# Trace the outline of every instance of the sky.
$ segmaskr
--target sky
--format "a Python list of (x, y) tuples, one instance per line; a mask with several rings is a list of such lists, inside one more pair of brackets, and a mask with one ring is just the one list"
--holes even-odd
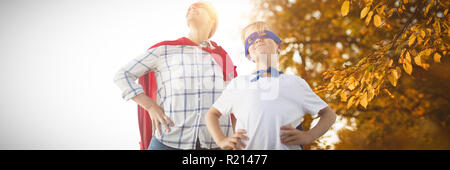
[[(113, 77), (120, 67), (139, 55), (155, 43), (166, 40), (173, 40), (187, 35), (188, 31), (185, 19), (188, 6), (196, 0), (45, 0), (1, 0), (0, 5), (0, 76), (2, 85), (0, 87), (0, 149), (64, 149), (73, 150), (82, 149), (117, 150), (139, 149), (139, 135), (136, 104), (131, 100), (127, 102), (121, 98), (121, 91), (113, 82)], [(240, 30), (250, 22), (247, 18), (252, 7), (249, 0), (210, 0), (218, 11), (219, 19), (218, 29), (212, 39), (227, 50), (238, 69), (238, 74), (248, 74), (255, 66), (244, 57), (242, 44), (240, 40)]]

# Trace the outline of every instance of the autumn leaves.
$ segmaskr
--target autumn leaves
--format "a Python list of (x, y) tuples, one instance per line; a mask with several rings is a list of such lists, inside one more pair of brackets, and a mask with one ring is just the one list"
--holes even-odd
[[(376, 27), (378, 27), (382, 25), (382, 21), (381, 16), (384, 15), (384, 10), (385, 12), (386, 5), (379, 4), (373, 8), (377, 10), (371, 10), (372, 1), (367, 1), (369, 2), (365, 4), (367, 5), (361, 10), (360, 14), (360, 18), (363, 19), (365, 18), (365, 24), (368, 25), (369, 25), (373, 17), (373, 22)], [(349, 0), (345, 0), (341, 7), (341, 12), (342, 16), (346, 16), (349, 12), (350, 5), (350, 1)], [(376, 15), (375, 13), (376, 11)]]
[[(360, 105), (366, 108), (368, 104), (375, 96), (379, 91), (386, 75), (386, 73), (380, 74), (377, 72), (375, 72), (373, 65), (366, 63), (359, 65), (362, 67), (352, 67), (347, 70), (338, 71), (338, 70), (330, 72), (325, 72), (324, 75), (330, 75), (331, 79), (326, 89), (328, 92), (335, 91), (330, 97), (332, 98), (339, 95), (341, 102), (347, 102), (346, 108), (348, 109), (351, 107)], [(378, 64), (383, 65), (387, 63), (385, 63), (381, 62)], [(383, 67), (377, 65), (377, 69)]]
[(404, 0), (396, 1), (382, 0), (378, 1), (366, 0), (344, 0), (341, 6), (341, 14), (348, 17), (350, 11), (350, 7), (357, 6), (363, 9), (359, 12), (359, 17), (362, 21), (361, 26), (365, 24), (367, 29), (370, 29), (372, 22), (376, 31), (381, 32), (385, 30), (387, 37), (374, 44), (373, 52), (366, 56), (360, 56), (357, 64), (339, 70), (324, 72), (326, 80), (330, 79), (329, 83), (316, 89), (327, 91), (331, 94), (331, 98), (339, 97), (341, 102), (347, 103), (347, 110), (353, 106), (362, 105), (365, 109), (372, 99), (381, 92), (385, 92), (391, 98), (395, 97), (387, 89), (394, 87), (398, 87), (400, 78), (402, 74), (403, 69), (407, 75), (412, 75), (414, 69), (421, 68), (425, 70), (429, 70), (431, 63), (440, 63), (442, 57), (447, 55), (449, 45), (448, 42), (450, 36), (449, 27), (450, 27), (448, 13), (449, 2), (432, 0), (422, 1), (414, 1)]
[[(411, 75), (413, 69), (412, 64), (412, 60), (418, 66), (419, 66), (426, 70), (430, 67), (430, 63), (425, 62), (432, 58), (435, 63), (440, 63), (442, 55), (433, 47), (437, 47), (438, 44), (430, 42), (431, 38), (429, 37), (440, 37), (436, 35), (437, 31), (429, 28), (420, 27), (416, 26), (412, 26), (410, 30), (403, 32), (403, 39), (407, 40), (407, 47), (403, 48), (399, 58), (398, 62), (403, 65), (405, 72)], [(444, 50), (448, 47), (442, 46), (441, 49)], [(419, 51), (416, 49), (422, 49)], [(409, 38), (407, 37), (409, 34)]]
[(342, 16), (346, 16), (348, 14), (349, 10), (350, 4), (348, 0), (347, 0), (345, 1), (344, 1), (343, 5), (342, 3), (341, 12)]
[[(400, 57), (399, 62), (401, 64), (403, 64), (403, 67), (406, 73), (408, 73), (410, 76), (412, 73), (412, 68), (413, 68), (412, 66), (410, 53), (404, 49), (403, 50), (403, 51)], [(405, 54), (406, 52), (406, 56)]]

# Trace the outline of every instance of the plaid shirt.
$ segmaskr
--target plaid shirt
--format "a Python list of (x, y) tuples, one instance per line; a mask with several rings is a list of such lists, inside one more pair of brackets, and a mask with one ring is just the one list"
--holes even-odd
[[(175, 45), (163, 45), (148, 50), (121, 68), (116, 74), (114, 80), (115, 84), (122, 90), (122, 96), (126, 101), (144, 92), (142, 86), (135, 82), (138, 78), (150, 71), (154, 71), (157, 84), (157, 99), (156, 103), (163, 109), (165, 114), (174, 122), (175, 126), (169, 126), (170, 132), (168, 133), (162, 129), (162, 135), (155, 133), (155, 137), (164, 144), (171, 147), (183, 149), (195, 149), (195, 145), (198, 138), (202, 148), (218, 148), (206, 127), (205, 117), (206, 113), (216, 100), (218, 99), (228, 83), (224, 81), (221, 67), (215, 61), (210, 53), (202, 50), (198, 46)], [(219, 120), (223, 132), (227, 137), (232, 134), (231, 120), (229, 116), (226, 117), (222, 116)]]

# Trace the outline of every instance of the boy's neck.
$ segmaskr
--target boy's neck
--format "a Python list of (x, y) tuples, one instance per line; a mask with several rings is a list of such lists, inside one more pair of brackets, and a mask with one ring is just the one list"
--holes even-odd
[[(270, 58), (272, 57), (270, 57), (266, 60), (268, 61), (261, 61), (263, 62), (259, 61), (257, 63), (257, 67), (256, 65), (257, 70), (266, 70), (270, 67), (274, 68), (278, 70), (277, 63), (277, 61), (271, 61)], [(270, 72), (266, 72), (261, 76), (264, 77), (271, 77), (271, 73)]]

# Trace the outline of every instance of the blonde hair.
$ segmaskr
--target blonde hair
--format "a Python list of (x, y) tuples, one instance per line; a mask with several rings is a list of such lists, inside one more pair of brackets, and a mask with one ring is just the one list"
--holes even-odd
[(260, 33), (264, 31), (264, 30), (273, 31), (272, 27), (266, 23), (262, 21), (258, 21), (251, 24), (250, 24), (243, 29), (241, 33), (241, 39), (244, 45), (247, 37), (245, 35), (248, 30), (255, 30), (255, 32), (259, 32)]

